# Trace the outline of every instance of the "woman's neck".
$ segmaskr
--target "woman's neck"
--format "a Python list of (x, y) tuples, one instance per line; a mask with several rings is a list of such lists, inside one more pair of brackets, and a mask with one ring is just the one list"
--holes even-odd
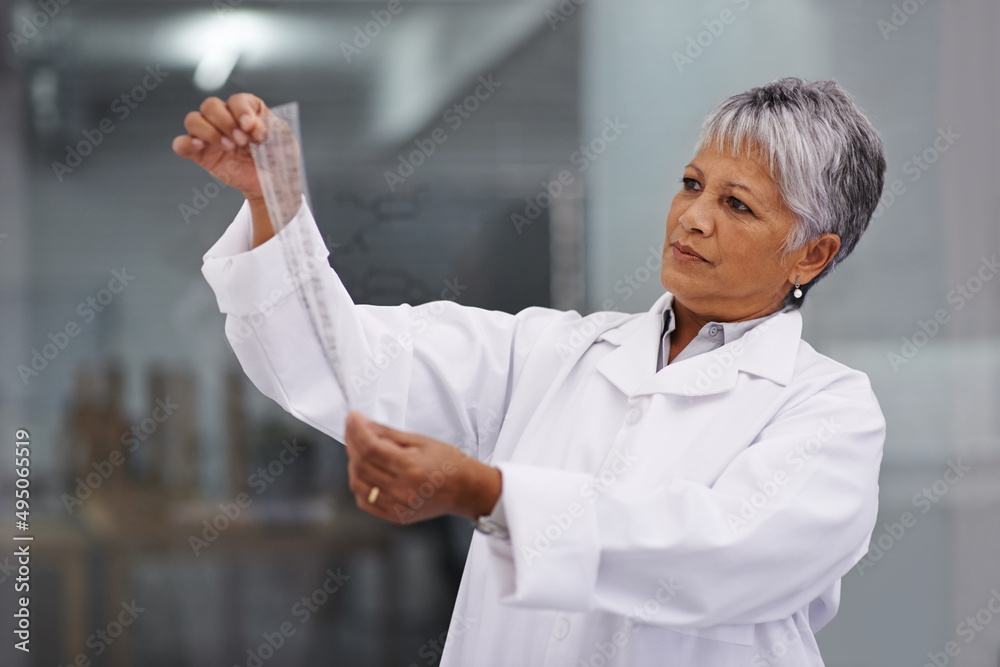
[(674, 321), (674, 329), (670, 335), (670, 347), (668, 364), (696, 337), (704, 325), (710, 322), (730, 322), (750, 320), (768, 315), (781, 309), (781, 304), (767, 308), (745, 315), (730, 318), (698, 314), (678, 301), (675, 296), (672, 305)]

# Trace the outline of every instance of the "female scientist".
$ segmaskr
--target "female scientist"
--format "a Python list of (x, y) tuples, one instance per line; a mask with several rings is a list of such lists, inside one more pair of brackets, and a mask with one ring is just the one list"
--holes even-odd
[[(385, 520), (407, 523), (446, 513), (468, 516), (480, 528), (473, 538), (441, 664), (445, 667), (642, 667), (822, 666), (814, 636), (838, 611), (841, 578), (864, 555), (874, 526), (885, 423), (867, 376), (821, 355), (801, 339), (801, 306), (809, 289), (854, 250), (880, 198), (886, 165), (883, 144), (865, 116), (836, 82), (786, 78), (727, 98), (707, 118), (667, 216), (660, 278), (666, 291), (647, 312), (578, 314), (533, 306), (513, 315), (440, 301), (391, 307), (354, 304), (327, 260), (328, 252), (306, 205), (274, 236), (247, 146), (263, 139), (267, 107), (253, 94), (208, 99), (185, 119), (187, 134), (174, 139), (173, 149), (244, 193), (248, 202), (204, 258), (203, 271), (226, 318), (226, 335), (253, 384), (294, 416), (347, 444), (350, 485), (360, 507)], [(284, 266), (285, 231), (310, 235), (344, 368), (357, 400), (350, 412)]]

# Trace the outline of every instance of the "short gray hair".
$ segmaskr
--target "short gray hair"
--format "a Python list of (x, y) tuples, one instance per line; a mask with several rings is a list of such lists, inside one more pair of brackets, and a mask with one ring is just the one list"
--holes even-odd
[[(885, 150), (879, 135), (850, 95), (834, 80), (809, 81), (789, 76), (732, 96), (720, 103), (704, 120), (695, 153), (707, 147), (739, 157), (745, 148), (757, 147), (766, 156), (768, 170), (778, 186), (785, 204), (795, 213), (798, 223), (785, 241), (785, 252), (794, 250), (825, 233), (836, 233), (842, 241), (838, 253), (810, 283), (801, 286), (803, 294), (851, 253), (868, 225), (882, 193), (886, 168)], [(784, 306), (799, 307), (804, 299), (794, 299), (790, 292), (784, 300)]]

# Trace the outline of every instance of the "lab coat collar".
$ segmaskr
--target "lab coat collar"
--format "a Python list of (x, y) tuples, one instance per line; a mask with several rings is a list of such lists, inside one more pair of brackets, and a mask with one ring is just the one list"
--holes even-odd
[(663, 313), (672, 302), (673, 295), (666, 291), (646, 313), (637, 314), (598, 336), (597, 340), (603, 340), (620, 346), (599, 361), (596, 367), (604, 376), (626, 394), (632, 396), (656, 393), (666, 393), (686, 395), (706, 395), (724, 392), (735, 386), (739, 372), (750, 373), (786, 386), (791, 379), (801, 338), (802, 320), (798, 310), (784, 311), (758, 325), (738, 339), (709, 352), (667, 365), (657, 373), (656, 368), (663, 323)]

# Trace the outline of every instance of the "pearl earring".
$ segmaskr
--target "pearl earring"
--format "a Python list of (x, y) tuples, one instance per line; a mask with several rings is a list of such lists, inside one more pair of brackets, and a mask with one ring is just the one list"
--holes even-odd
[(800, 287), (799, 280), (800, 276), (797, 276), (796, 281), (794, 288), (793, 293), (794, 298), (798, 299), (802, 297), (803, 293)]

